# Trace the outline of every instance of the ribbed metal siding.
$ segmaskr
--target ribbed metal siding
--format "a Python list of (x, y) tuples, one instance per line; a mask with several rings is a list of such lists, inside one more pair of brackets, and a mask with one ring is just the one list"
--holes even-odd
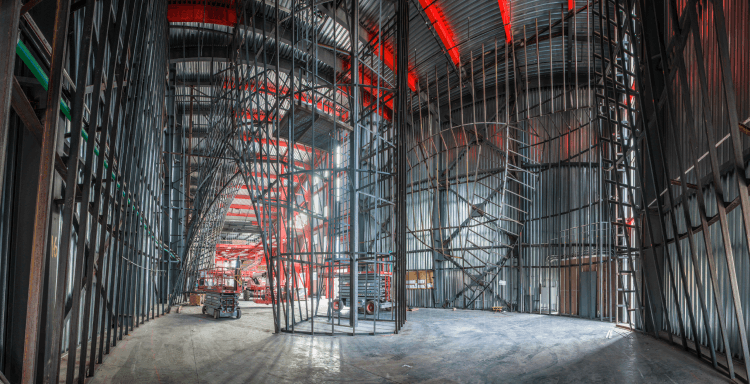
[[(704, 133), (706, 128), (703, 122), (704, 106), (692, 32), (682, 53), (687, 68), (686, 76), (691, 105), (686, 105), (682, 96), (682, 84), (679, 76), (675, 76), (671, 83), (676, 105), (675, 110), (676, 120), (669, 122), (678, 127), (677, 138), (673, 137), (669, 131), (662, 133), (670, 177), (678, 176), (680, 166), (677, 162), (678, 148), (683, 158), (682, 170), (692, 168), (694, 157), (701, 157), (708, 149), (708, 141)], [(676, 277), (677, 298), (671, 289), (665, 288), (669, 320), (678, 332), (678, 305), (684, 321), (686, 338), (693, 340), (693, 329), (688, 317), (688, 304), (692, 307), (700, 343), (707, 347), (708, 339), (701, 311), (695, 272), (699, 273), (705, 296), (709, 330), (718, 351), (725, 352), (721, 336), (703, 236), (699, 233), (693, 237), (699, 265), (692, 264), (688, 239), (680, 241), (687, 283)], [(740, 121), (750, 117), (750, 40), (749, 5), (746, 1), (725, 0), (724, 6), (732, 72)], [(715, 140), (720, 140), (730, 134), (729, 119), (725, 106), (725, 99), (712, 4), (701, 2), (697, 9), (700, 35), (708, 84), (707, 102), (713, 117), (712, 124)], [(743, 356), (731, 292), (720, 222), (710, 226), (711, 248), (716, 261), (720, 301), (719, 306), (723, 312), (727, 325), (732, 355), (737, 359)], [(739, 288), (745, 324), (750, 333), (750, 258), (746, 243), (741, 208), (735, 208), (727, 217)], [(712, 174), (708, 156), (699, 162), (698, 169), (689, 171), (685, 177), (688, 183), (696, 183), (699, 176), (704, 182), (704, 195), (708, 217), (718, 214), (713, 185), (706, 185)], [(730, 173), (721, 177), (726, 201), (732, 201), (738, 194), (737, 175)], [(732, 160), (731, 137), (716, 148), (720, 166)], [(688, 200), (691, 226), (700, 225), (696, 196), (692, 191)], [(680, 203), (675, 208), (679, 232), (685, 233), (687, 227)], [(669, 257), (676, 266), (678, 256), (675, 244), (669, 246)], [(696, 125), (699, 136), (693, 135), (689, 123), (691, 114)], [(750, 138), (741, 135), (743, 152), (750, 146)], [(673, 38), (671, 19), (667, 17), (666, 35)], [(677, 200), (681, 193), (680, 186), (669, 186)], [(687, 2), (679, 0), (676, 8), (682, 10)], [(667, 285), (670, 277), (668, 271), (662, 271)], [(667, 225), (668, 237), (673, 238), (671, 226)], [(697, 146), (697, 150), (690, 146), (690, 137)]]

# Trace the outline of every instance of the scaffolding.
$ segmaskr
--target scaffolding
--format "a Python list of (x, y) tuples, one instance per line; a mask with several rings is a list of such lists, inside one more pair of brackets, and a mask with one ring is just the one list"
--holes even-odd
[(206, 288), (206, 276), (221, 277), (223, 290), (239, 293), (242, 279), (265, 273), (269, 286), (254, 285), (273, 309), (273, 331), (319, 335), (400, 333), (408, 307), (492, 309), (595, 319), (649, 334), (689, 350), (731, 378), (745, 380), (750, 364), (747, 309), (750, 304), (750, 199), (747, 176), (750, 123), (750, 4), (740, 0), (580, 0), (564, 4), (536, 1), (486, 2), (353, 0), (326, 2), (307, 0), (99, 0), (42, 2), (0, 1), (0, 91), (0, 370), (13, 382), (83, 382), (124, 336)]
[[(276, 332), (301, 332), (315, 334), (396, 333), (405, 319), (405, 307), (397, 292), (404, 269), (398, 262), (396, 220), (392, 220), (398, 207), (398, 121), (404, 120), (393, 106), (402, 101), (394, 90), (401, 73), (395, 70), (393, 60), (398, 54), (396, 25), (403, 16), (388, 2), (369, 4), (367, 9), (370, 31), (364, 28), (357, 1), (345, 8), (329, 8), (331, 16), (311, 11), (315, 6), (311, 2), (293, 1), (283, 17), (279, 7), (253, 2), (235, 3), (237, 20), (229, 45), (231, 54), (226, 63), (209, 70), (207, 94), (214, 98), (206, 115), (209, 134), (202, 153), (210, 159), (202, 161), (187, 233), (186, 266), (175, 288), (177, 294), (194, 285), (198, 271), (209, 268), (227, 215), (240, 208), (246, 227), (256, 228), (255, 242), (264, 249)], [(304, 45), (304, 57), (295, 56), (287, 63), (282, 63), (281, 51)], [(363, 310), (371, 297), (378, 297), (378, 311)], [(382, 291), (373, 296), (367, 290), (370, 284)], [(325, 51), (317, 44), (328, 44), (334, 52)]]

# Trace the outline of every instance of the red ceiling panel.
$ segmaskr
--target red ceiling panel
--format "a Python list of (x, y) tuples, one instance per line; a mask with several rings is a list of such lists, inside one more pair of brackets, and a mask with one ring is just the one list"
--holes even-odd
[(168, 0), (168, 22), (184, 22), (207, 23), (228, 26), (234, 26), (237, 20), (235, 0)]
[(460, 55), (454, 39), (454, 33), (439, 7), (436, 0), (420, 0), (420, 4), (428, 17), (452, 60), (455, 65), (460, 65)]

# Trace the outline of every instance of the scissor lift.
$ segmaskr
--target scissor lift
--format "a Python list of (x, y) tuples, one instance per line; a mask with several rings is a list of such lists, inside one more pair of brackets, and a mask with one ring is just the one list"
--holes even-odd
[(234, 317), (238, 319), (241, 317), (241, 310), (239, 306), (239, 294), (242, 290), (241, 275), (238, 269), (222, 268), (213, 268), (202, 272), (200, 282), (197, 289), (206, 294), (204, 305), (202, 309), (203, 314), (210, 314), (216, 319), (223, 317)]
[[(392, 306), (391, 293), (392, 265), (384, 263), (378, 264), (378, 271), (360, 271), (358, 275), (358, 298), (357, 308), (368, 315), (375, 315), (381, 310), (389, 310)], [(340, 276), (340, 298), (333, 301), (333, 310), (340, 311), (344, 307), (349, 306), (350, 286), (349, 276), (345, 273)]]

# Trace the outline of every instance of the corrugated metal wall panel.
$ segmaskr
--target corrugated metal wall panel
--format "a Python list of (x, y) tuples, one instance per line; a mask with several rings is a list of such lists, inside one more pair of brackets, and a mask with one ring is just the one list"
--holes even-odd
[[(711, 182), (710, 156), (701, 157), (708, 151), (708, 139), (704, 133), (707, 128), (703, 120), (704, 113), (710, 112), (712, 116), (710, 122), (715, 140), (725, 139), (717, 148), (718, 163), (723, 167), (733, 160), (728, 113), (725, 106), (726, 96), (723, 84), (712, 4), (700, 2), (697, 7), (700, 34), (708, 85), (706, 102), (710, 110), (704, 108), (694, 38), (692, 31), (682, 54), (686, 68), (685, 77), (687, 89), (682, 89), (683, 84), (679, 75), (674, 77), (670, 85), (675, 96), (675, 121), (667, 122), (679, 127), (676, 138), (672, 136), (670, 130), (662, 133), (669, 175), (679, 175), (680, 168), (689, 170), (685, 177), (688, 183), (696, 183), (699, 178), (703, 181), (707, 217), (717, 215), (716, 193)], [(721, 352), (727, 351), (721, 342), (721, 331), (703, 235), (696, 233), (693, 238), (698, 261), (697, 265), (692, 262), (688, 239), (681, 240), (682, 262), (685, 268), (686, 282), (677, 276), (674, 282), (677, 286), (676, 297), (671, 289), (665, 289), (669, 318), (677, 332), (679, 317), (684, 319), (686, 338), (693, 340), (693, 327), (689, 319), (689, 309), (693, 310), (699, 342), (707, 348), (709, 335), (713, 338), (716, 349)], [(740, 122), (750, 116), (750, 72), (747, 67), (750, 60), (750, 26), (747, 22), (750, 4), (742, 1), (724, 0), (724, 9), (729, 40), (731, 65)], [(743, 355), (731, 291), (720, 222), (710, 226), (711, 249), (716, 261), (719, 288), (719, 306), (727, 323), (731, 353), (737, 359)], [(745, 325), (750, 333), (750, 257), (746, 243), (741, 208), (728, 212), (727, 218), (736, 270)], [(725, 201), (730, 202), (738, 196), (737, 174), (730, 172), (721, 176)], [(691, 228), (700, 225), (697, 197), (692, 189), (688, 200)], [(687, 227), (681, 203), (674, 207), (679, 233), (685, 234)], [(708, 319), (703, 319), (696, 274), (700, 277)], [(670, 244), (668, 256), (677, 269), (679, 256), (675, 244)], [(671, 19), (667, 17), (666, 34), (674, 40)], [(678, 202), (681, 194), (680, 186), (669, 186)], [(750, 145), (750, 139), (744, 135), (740, 137), (743, 151)], [(691, 120), (696, 122), (696, 129), (701, 135), (692, 135)], [(681, 13), (687, 2), (683, 0), (677, 2), (677, 8)], [(697, 170), (691, 168), (695, 157), (701, 158)], [(689, 104), (685, 103), (682, 92), (689, 93)], [(672, 228), (667, 224), (667, 236), (673, 238)], [(662, 271), (664, 279), (671, 279), (669, 271)], [(682, 155), (683, 163), (678, 165), (677, 151)], [(668, 223), (670, 219), (668, 215), (664, 219)]]

